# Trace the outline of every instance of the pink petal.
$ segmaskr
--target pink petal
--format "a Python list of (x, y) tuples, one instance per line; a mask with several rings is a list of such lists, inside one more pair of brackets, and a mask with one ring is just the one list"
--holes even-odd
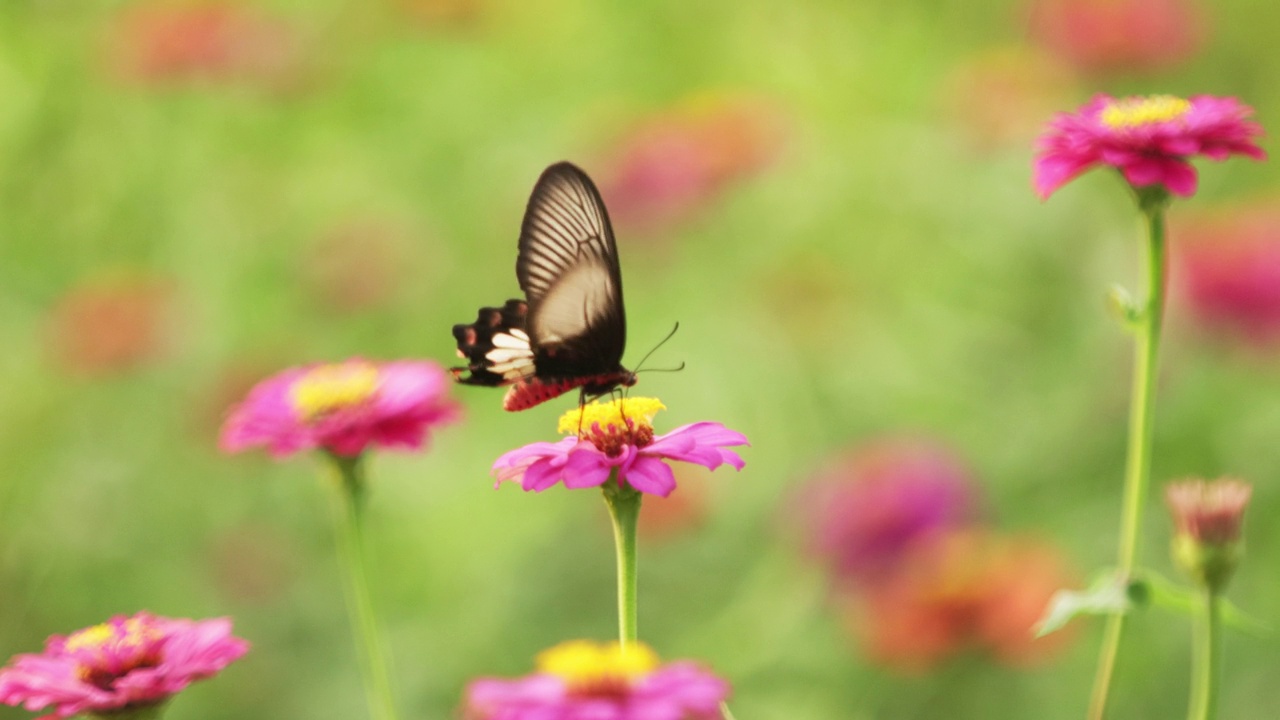
[(676, 488), (676, 482), (673, 471), (665, 462), (655, 457), (642, 455), (637, 457), (626, 472), (624, 479), (633, 488), (641, 492), (666, 497)]

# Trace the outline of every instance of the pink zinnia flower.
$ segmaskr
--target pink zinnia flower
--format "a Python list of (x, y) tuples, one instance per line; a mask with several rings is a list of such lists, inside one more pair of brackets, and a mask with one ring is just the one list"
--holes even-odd
[(21, 705), (32, 711), (53, 710), (38, 720), (65, 718), (84, 713), (107, 715), (158, 705), (194, 681), (211, 677), (248, 651), (248, 642), (230, 635), (231, 621), (225, 618), (200, 621), (162, 618), (142, 612), (130, 617), (117, 616), (108, 622), (65, 636), (51, 636), (42, 655), (17, 655), (8, 666), (0, 670), (0, 703), (16, 706)]
[(475, 681), (467, 688), (464, 712), (465, 720), (721, 720), (720, 705), (730, 694), (727, 682), (689, 661), (660, 665), (657, 655), (644, 644), (633, 644), (624, 648), (617, 643), (601, 645), (587, 641), (575, 641), (562, 644), (538, 655), (538, 673), (515, 679), (486, 678)]
[(1259, 124), (1246, 120), (1254, 111), (1234, 98), (1219, 98), (1201, 95), (1186, 99), (1165, 95), (1117, 99), (1100, 93), (1075, 113), (1058, 113), (1038, 142), (1039, 149), (1034, 168), (1034, 186), (1041, 198), (1046, 198), (1063, 185), (1093, 166), (1108, 165), (1119, 169), (1128, 182), (1137, 189), (1157, 185), (1178, 196), (1193, 196), (1197, 186), (1197, 175), (1188, 158), (1199, 154), (1219, 162), (1237, 153), (1261, 160), (1266, 156), (1253, 140), (1263, 133)]
[(301, 450), (321, 448), (343, 457), (357, 456), (370, 445), (402, 449), (422, 448), (430, 428), (457, 420), (460, 410), (446, 395), (451, 384), (443, 368), (431, 361), (403, 361), (376, 363), (357, 358), (334, 364), (321, 364), (289, 369), (256, 385), (245, 400), (233, 409), (223, 427), (220, 444), (224, 451), (235, 452), (259, 445), (266, 446), (273, 456), (282, 457)]
[(908, 552), (921, 541), (971, 524), (978, 515), (979, 492), (964, 462), (947, 447), (921, 440), (892, 439), (879, 441), (838, 458), (820, 473), (817, 482), (805, 490), (804, 502), (812, 552), (826, 560), (839, 580), (871, 587), (899, 570)]
[(749, 444), (745, 436), (714, 422), (701, 422), (682, 426), (664, 435), (655, 436), (651, 420), (664, 406), (655, 398), (631, 397), (604, 403), (595, 402), (564, 414), (559, 423), (560, 432), (576, 432), (575, 436), (554, 443), (538, 442), (503, 454), (492, 466), (499, 483), (509, 480), (519, 481), (525, 490), (543, 491), (561, 481), (570, 489), (601, 486), (616, 469), (618, 480), (641, 492), (666, 497), (677, 487), (674, 474), (666, 461), (673, 460), (695, 463), (713, 470), (726, 463), (740, 470), (745, 464), (736, 453), (722, 448)]

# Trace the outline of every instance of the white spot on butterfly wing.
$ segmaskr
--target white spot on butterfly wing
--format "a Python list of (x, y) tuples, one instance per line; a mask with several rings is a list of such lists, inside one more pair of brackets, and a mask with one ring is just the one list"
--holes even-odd
[(542, 299), (537, 312), (531, 319), (533, 333), (540, 345), (556, 344), (584, 334), (591, 325), (604, 318), (616, 303), (616, 293), (610, 269), (604, 259), (594, 255), (587, 255), (558, 278)]
[(528, 337), (523, 331), (516, 329), (511, 329), (510, 334), (504, 333), (495, 333), (490, 340), (495, 348), (500, 348), (518, 350), (522, 349), (528, 351), (530, 347)]

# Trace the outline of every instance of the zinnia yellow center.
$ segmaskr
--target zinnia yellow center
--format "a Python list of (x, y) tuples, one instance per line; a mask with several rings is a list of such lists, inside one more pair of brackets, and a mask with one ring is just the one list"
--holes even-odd
[(334, 365), (323, 365), (312, 369), (292, 384), (290, 395), (295, 408), (306, 420), (313, 420), (340, 409), (361, 404), (369, 400), (378, 389), (379, 375), (376, 366), (366, 363), (345, 363)]
[(1187, 99), (1169, 95), (1158, 95), (1147, 97), (1133, 97), (1116, 100), (1105, 107), (1100, 114), (1101, 122), (1112, 129), (1126, 129), (1170, 121), (1185, 115), (1193, 106)]
[(636, 680), (650, 673), (659, 666), (659, 659), (652, 649), (642, 643), (633, 643), (624, 648), (617, 642), (599, 644), (584, 640), (563, 643), (540, 653), (536, 659), (539, 672), (557, 675), (565, 680), (571, 693), (578, 695), (603, 696), (625, 694)]
[(657, 398), (633, 397), (617, 399), (606, 403), (596, 401), (565, 413), (559, 420), (558, 432), (577, 434), (581, 439), (590, 441), (602, 452), (615, 457), (620, 454), (626, 445), (642, 447), (652, 442), (654, 436), (652, 421), (658, 411), (666, 408)]

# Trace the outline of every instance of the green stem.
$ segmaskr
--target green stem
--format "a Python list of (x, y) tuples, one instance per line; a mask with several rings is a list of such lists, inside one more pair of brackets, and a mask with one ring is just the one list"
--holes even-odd
[(722, 720), (735, 720), (735, 719), (726, 702), (722, 702), (720, 705), (720, 709), (722, 717)]
[(1217, 700), (1222, 661), (1220, 596), (1211, 589), (1204, 589), (1201, 606), (1202, 615), (1197, 624), (1191, 699), (1188, 716), (1189, 720), (1214, 720), (1217, 715)]
[[(1165, 245), (1164, 200), (1141, 203), (1148, 230), (1147, 284), (1148, 298), (1143, 311), (1135, 349), (1122, 518), (1119, 540), (1118, 569), (1120, 581), (1127, 583), (1132, 576), (1138, 552), (1142, 512), (1149, 478), (1159, 346), (1165, 299)], [(1125, 626), (1125, 614), (1117, 613), (1108, 618), (1088, 715), (1091, 720), (1102, 720), (1105, 714), (1109, 691)]]
[(386, 652), (382, 644), (381, 633), (370, 595), (362, 517), (366, 485), (361, 457), (350, 458), (330, 456), (340, 476), (342, 487), (342, 497), (337, 511), (340, 540), (339, 555), (343, 568), (347, 602), (353, 628), (370, 715), (373, 720), (396, 720), (397, 716), (391, 685)]
[(620, 641), (624, 648), (637, 641), (636, 529), (642, 498), (641, 493), (627, 485), (617, 483), (616, 470), (604, 485), (604, 497), (612, 518), (617, 558), (619, 631)]

